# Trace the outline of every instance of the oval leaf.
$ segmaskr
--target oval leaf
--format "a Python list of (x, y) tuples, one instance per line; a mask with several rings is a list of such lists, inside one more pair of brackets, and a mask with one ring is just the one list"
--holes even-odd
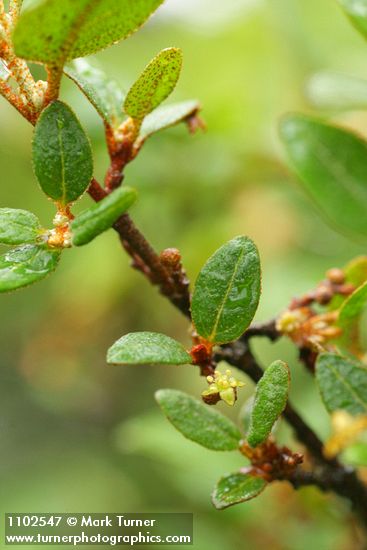
[(4, 244), (13, 245), (32, 243), (36, 241), (40, 234), (41, 227), (38, 218), (32, 213), (24, 210), (5, 208), (0, 208), (0, 243)]
[(250, 324), (255, 314), (259, 302), (261, 287), (261, 271), (258, 251), (253, 241), (246, 237), (239, 236), (225, 244), (211, 256), (199, 274), (196, 282), (192, 300), (192, 318), (198, 334), (210, 342), (215, 343), (225, 343), (230, 342), (240, 337)]
[(314, 75), (310, 80), (307, 87), (307, 94), (311, 102), (317, 107), (323, 109), (342, 110), (367, 109), (367, 81), (359, 78), (331, 72), (322, 72)]
[(163, 334), (147, 332), (138, 332), (125, 335), (113, 344), (109, 349), (107, 353), (107, 363), (118, 365), (136, 365), (147, 364), (152, 365), (156, 364), (165, 365), (179, 365), (192, 363), (192, 359), (190, 355), (179, 342)]
[(178, 48), (168, 48), (161, 51), (147, 66), (141, 75), (128, 92), (124, 105), (124, 109), (127, 115), (140, 121), (157, 107), (171, 94), (175, 87), (181, 71), (182, 63), (182, 51)]
[(192, 100), (169, 105), (158, 108), (144, 119), (140, 133), (141, 138), (145, 139), (154, 134), (160, 131), (178, 124), (197, 114), (200, 109), (200, 104), (194, 100)]
[(104, 72), (83, 59), (79, 59), (75, 61), (73, 66), (67, 67), (64, 71), (69, 78), (74, 81), (90, 102), (95, 108), (104, 121), (113, 128), (117, 128), (121, 123), (123, 119), (122, 107), (124, 99), (123, 92), (115, 81), (108, 79)]
[(60, 257), (60, 250), (50, 248), (40, 245), (26, 245), (21, 247), (13, 249), (6, 253), (0, 256), (0, 292), (9, 292), (36, 282), (44, 278), (55, 269)]
[(330, 353), (322, 353), (318, 358), (316, 365), (316, 377), (320, 392), (325, 405), (329, 412), (333, 412), (339, 410), (344, 410), (353, 415), (363, 414), (367, 414), (367, 369), (363, 366), (338, 355)]
[(172, 424), (178, 430), (187, 438), (211, 450), (224, 451), (237, 450), (242, 436), (236, 426), (227, 418), (221, 414), (198, 401), (192, 397), (178, 390), (166, 389), (162, 389), (155, 393), (156, 399), (162, 410)]
[(71, 223), (72, 243), (76, 246), (81, 246), (86, 244), (105, 231), (109, 229), (126, 210), (136, 201), (137, 195), (136, 191), (129, 187), (120, 187), (112, 192), (99, 202), (79, 214)]
[(266, 370), (260, 381), (258, 382), (255, 394), (254, 404), (252, 410), (249, 429), (247, 437), (248, 442), (253, 448), (261, 444), (267, 439), (275, 423), (285, 408), (287, 403), (290, 380), (290, 375), (288, 367), (283, 361), (274, 361)]
[(284, 142), (292, 165), (312, 198), (330, 221), (349, 233), (367, 236), (367, 187), (365, 183), (367, 179), (367, 143), (354, 134), (302, 115), (291, 115), (284, 120), (281, 125), (281, 136)]
[(26, 59), (48, 65), (62, 66), (66, 60), (86, 56), (105, 48), (128, 36), (137, 30), (158, 7), (163, 0), (46, 0), (23, 12), (15, 29), (13, 40), (17, 55)]
[(241, 472), (227, 475), (221, 478), (218, 482), (212, 494), (212, 501), (216, 509), (223, 509), (252, 499), (260, 494), (264, 490), (267, 485), (267, 481), (260, 477), (245, 473), (239, 473)]
[(65, 205), (78, 199), (89, 186), (93, 172), (93, 164), (91, 147), (88, 139), (73, 111), (65, 104), (59, 101), (55, 101), (46, 108), (39, 117), (35, 130), (33, 145), (33, 158), (35, 173), (42, 189), (48, 196), (60, 204)]
[(359, 32), (367, 39), (367, 0), (337, 0), (342, 7), (346, 13), (352, 23)]
[(365, 283), (350, 295), (344, 302), (340, 310), (338, 322), (338, 325), (342, 328), (343, 332), (339, 342), (343, 348), (356, 356), (362, 355), (362, 351), (360, 343), (360, 332), (359, 327), (361, 317), (367, 305), (367, 283)]

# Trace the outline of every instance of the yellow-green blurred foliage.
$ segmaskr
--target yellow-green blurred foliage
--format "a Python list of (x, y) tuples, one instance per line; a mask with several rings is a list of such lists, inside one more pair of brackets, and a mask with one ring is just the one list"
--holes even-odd
[[(105, 365), (105, 349), (124, 333), (135, 330), (162, 331), (187, 343), (188, 323), (133, 269), (112, 230), (86, 247), (65, 252), (57, 272), (44, 282), (1, 298), (0, 471), (1, 511), (73, 511), (78, 512), (193, 511), (195, 524), (195, 549), (348, 550), (356, 547), (347, 503), (309, 488), (296, 493), (285, 484), (274, 484), (258, 499), (219, 513), (210, 504), (210, 491), (219, 476), (242, 465), (240, 454), (210, 452), (186, 440), (170, 426), (155, 404), (152, 393), (160, 387), (175, 387), (199, 395), (205, 383), (191, 367), (114, 367)], [(105, 71), (127, 88), (152, 56), (166, 46), (180, 46), (184, 52), (184, 70), (173, 100), (197, 98), (203, 103), (208, 132), (189, 137), (183, 126), (152, 137), (136, 162), (128, 167), (125, 181), (138, 189), (140, 198), (131, 215), (158, 250), (173, 245), (181, 250), (189, 276), (193, 280), (206, 259), (221, 243), (238, 234), (248, 234), (259, 246), (263, 268), (263, 295), (257, 318), (266, 319), (281, 311), (293, 296), (314, 286), (329, 266), (340, 266), (364, 249), (330, 229), (287, 172), (277, 134), (277, 121), (284, 111), (309, 108), (303, 98), (304, 83), (315, 70), (331, 68), (366, 77), (367, 46), (353, 30), (333, 0), (168, 0), (141, 32), (97, 56)], [(31, 127), (1, 99), (1, 138), (0, 143), (1, 205), (33, 210), (45, 224), (50, 225), (54, 208), (41, 193), (31, 169)], [(302, 371), (293, 348), (285, 342), (274, 345), (258, 341), (255, 350), (265, 364), (278, 357), (290, 363), (292, 377), (292, 400), (321, 437), (327, 435), (330, 424), (310, 377)], [(73, 106), (92, 138), (97, 176), (101, 178), (107, 165), (102, 123), (73, 83), (66, 81), (61, 96)], [(342, 118), (363, 131), (367, 120), (360, 112)], [(252, 383), (248, 380), (233, 414), (252, 391)], [(282, 430), (282, 437), (298, 450), (289, 430)], [(84, 197), (77, 208), (85, 207), (91, 200)]]

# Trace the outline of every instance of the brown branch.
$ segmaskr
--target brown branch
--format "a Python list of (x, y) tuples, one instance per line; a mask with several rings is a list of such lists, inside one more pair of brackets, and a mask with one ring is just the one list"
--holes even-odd
[[(287, 406), (283, 414), (288, 423), (292, 426), (298, 440), (304, 445), (321, 469), (311, 473), (306, 473), (299, 469), (296, 477), (288, 480), (293, 484), (298, 483), (298, 486), (314, 483), (322, 490), (330, 490), (347, 499), (351, 502), (363, 525), (367, 530), (367, 487), (358, 477), (354, 469), (343, 466), (337, 459), (327, 459), (323, 453), (323, 444), (316, 434), (304, 421), (288, 402)], [(216, 360), (224, 360), (241, 370), (257, 384), (264, 372), (257, 362), (247, 342), (239, 341), (232, 344), (223, 346), (216, 356)]]
[[(136, 226), (128, 214), (124, 214), (115, 223), (113, 227), (119, 235), (122, 245), (132, 259), (132, 266), (143, 274), (151, 283), (159, 288), (161, 293), (169, 299), (173, 305), (179, 309), (184, 315), (190, 318), (190, 296), (187, 281), (184, 285), (173, 271), (172, 274), (168, 267), (157, 252), (153, 248)], [(107, 191), (101, 187), (97, 181), (93, 179), (88, 191), (91, 197), (97, 202), (107, 196)]]

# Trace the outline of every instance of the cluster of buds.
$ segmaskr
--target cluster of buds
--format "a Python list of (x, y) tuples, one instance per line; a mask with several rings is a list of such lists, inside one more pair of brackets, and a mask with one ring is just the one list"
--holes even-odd
[(363, 433), (367, 431), (367, 415), (352, 416), (348, 412), (341, 410), (333, 412), (331, 420), (332, 424), (332, 435), (325, 444), (324, 449), (324, 453), (325, 457), (330, 459), (335, 457), (347, 447), (354, 443)]
[(244, 383), (238, 380), (232, 376), (231, 370), (227, 369), (224, 375), (218, 371), (215, 371), (214, 376), (210, 375), (206, 378), (210, 388), (202, 392), (202, 398), (205, 403), (212, 405), (216, 404), (218, 401), (222, 400), (232, 407), (237, 399), (237, 388), (244, 386)]
[(290, 305), (290, 309), (293, 310), (303, 307), (312, 305), (314, 303), (324, 306), (329, 304), (335, 295), (348, 296), (355, 290), (354, 285), (346, 282), (346, 277), (344, 271), (338, 268), (332, 268), (326, 272), (326, 279), (320, 282), (314, 290), (308, 292), (300, 298), (295, 298)]
[(341, 335), (341, 328), (335, 325), (338, 318), (338, 311), (327, 312), (323, 314), (315, 314), (311, 308), (306, 307), (302, 307), (294, 310), (289, 309), (278, 318), (276, 325), (277, 330), (283, 334), (287, 335), (299, 348), (308, 348), (317, 352), (322, 351), (330, 340), (337, 338)]
[(287, 446), (278, 447), (271, 436), (266, 442), (254, 448), (250, 447), (245, 440), (241, 442), (240, 451), (244, 455), (251, 461), (252, 466), (241, 470), (244, 473), (250, 473), (262, 477), (268, 481), (281, 480), (290, 478), (297, 468), (303, 461), (303, 455), (299, 453), (293, 453)]
[(293, 299), (289, 307), (277, 320), (276, 327), (279, 332), (288, 336), (301, 349), (308, 349), (314, 352), (319, 352), (327, 347), (328, 341), (337, 338), (341, 335), (341, 330), (336, 324), (338, 317), (338, 311), (330, 311), (325, 313), (319, 314), (311, 307), (315, 304), (325, 306), (329, 304), (336, 295), (349, 296), (355, 289), (354, 285), (347, 283), (344, 271), (337, 268), (333, 268), (326, 272), (326, 279), (321, 282), (315, 289), (307, 293), (302, 297)]
[(47, 243), (49, 247), (56, 248), (69, 248), (72, 244), (71, 240), (70, 223), (70, 217), (64, 212), (59, 211), (55, 216), (53, 221), (54, 229), (47, 232)]

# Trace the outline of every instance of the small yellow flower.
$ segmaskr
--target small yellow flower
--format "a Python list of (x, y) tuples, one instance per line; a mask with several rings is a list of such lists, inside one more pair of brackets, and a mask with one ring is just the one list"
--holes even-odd
[(233, 406), (237, 398), (237, 388), (244, 386), (244, 383), (233, 377), (230, 369), (227, 369), (223, 375), (219, 370), (215, 371), (214, 376), (207, 376), (207, 381), (210, 388), (202, 392), (202, 397), (205, 402), (209, 404), (214, 404), (221, 400), (231, 406)]
[(325, 444), (324, 449), (324, 456), (330, 459), (335, 457), (347, 447), (354, 443), (358, 439), (361, 434), (367, 430), (367, 415), (352, 416), (345, 411), (341, 410), (333, 413), (331, 418), (332, 426), (332, 435)]

